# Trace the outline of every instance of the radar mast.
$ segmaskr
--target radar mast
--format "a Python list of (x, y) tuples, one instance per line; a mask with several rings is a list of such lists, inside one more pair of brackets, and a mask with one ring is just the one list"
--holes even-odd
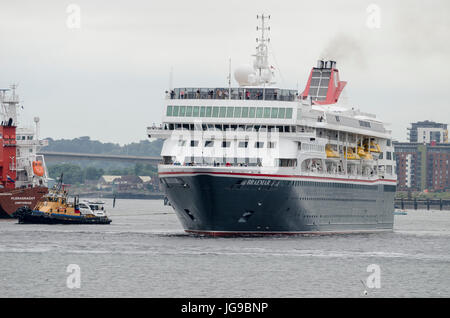
[[(16, 96), (16, 89), (19, 84), (12, 84), (9, 89), (0, 89), (1, 117), (2, 125), (13, 126), (17, 126), (17, 109), (19, 106), (19, 99), (17, 94)], [(11, 94), (7, 94), (10, 90)]]
[(263, 15), (257, 15), (257, 19), (260, 20), (260, 25), (256, 26), (256, 30), (261, 32), (259, 36), (256, 39), (257, 46), (256, 47), (256, 54), (252, 55), (254, 57), (253, 66), (247, 65), (242, 65), (235, 70), (235, 78), (240, 86), (265, 86), (269, 84), (275, 84), (274, 77), (273, 67), (270, 66), (268, 60), (268, 44), (271, 39), (267, 37), (266, 32), (270, 31), (270, 26), (268, 26), (268, 20), (270, 20), (270, 15)]

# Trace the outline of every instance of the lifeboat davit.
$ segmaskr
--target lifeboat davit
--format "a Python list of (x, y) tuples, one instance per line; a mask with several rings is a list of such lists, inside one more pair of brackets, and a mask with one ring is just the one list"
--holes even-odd
[(41, 178), (44, 174), (44, 169), (41, 161), (33, 161), (32, 165), (33, 167), (33, 171), (36, 176), (40, 176)]
[(376, 143), (372, 140), (371, 139), (369, 143), (367, 139), (365, 140), (364, 141), (364, 148), (365, 152), (377, 153), (381, 153), (381, 147)]
[[(354, 149), (349, 147), (349, 148), (346, 149), (347, 159), (348, 160), (359, 160), (360, 158), (358, 154), (354, 152)], [(344, 150), (345, 152), (345, 147)]]
[(369, 160), (373, 160), (373, 156), (368, 152), (366, 152), (363, 148), (358, 146), (357, 149), (357, 153), (362, 159)]
[(331, 145), (329, 144), (327, 144), (325, 150), (326, 150), (326, 154), (327, 158), (340, 158), (339, 154), (337, 153), (333, 150)]

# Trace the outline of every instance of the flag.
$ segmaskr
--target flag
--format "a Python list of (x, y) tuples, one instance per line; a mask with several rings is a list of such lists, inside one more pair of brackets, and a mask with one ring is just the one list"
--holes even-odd
[(8, 175), (7, 176), (7, 180), (10, 182), (15, 183), (15, 180), (13, 179)]

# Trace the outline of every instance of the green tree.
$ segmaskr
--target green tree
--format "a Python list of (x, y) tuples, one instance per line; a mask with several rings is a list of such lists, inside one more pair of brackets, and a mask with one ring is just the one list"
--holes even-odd
[(138, 176), (141, 175), (144, 170), (144, 165), (141, 163), (136, 163), (134, 169), (134, 175)]
[(53, 165), (48, 168), (50, 177), (55, 179), (55, 180), (59, 178), (63, 173), (63, 183), (69, 184), (84, 183), (84, 172), (80, 166), (71, 164), (60, 164), (56, 165)]
[(85, 179), (88, 180), (98, 180), (101, 176), (105, 174), (104, 170), (101, 168), (98, 169), (94, 167), (87, 167), (85, 170)]
[(158, 140), (150, 142), (149, 140), (142, 140), (138, 142), (135, 142), (121, 146), (119, 144), (109, 143), (105, 143), (91, 139), (87, 136), (80, 137), (70, 140), (62, 139), (58, 140), (54, 140), (51, 138), (47, 138), (49, 145), (41, 149), (44, 151), (67, 152), (85, 153), (108, 154), (117, 154), (143, 156), (159, 156), (161, 151), (163, 142), (162, 140)]

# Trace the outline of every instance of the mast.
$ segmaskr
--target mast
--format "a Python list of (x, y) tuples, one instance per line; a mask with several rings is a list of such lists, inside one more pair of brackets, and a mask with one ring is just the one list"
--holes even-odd
[(265, 85), (275, 83), (272, 68), (269, 64), (268, 59), (268, 44), (270, 41), (266, 33), (271, 30), (267, 23), (270, 18), (270, 15), (263, 15), (257, 15), (257, 19), (260, 23), (256, 28), (256, 30), (261, 32), (256, 39), (257, 46), (256, 47), (256, 53), (251, 56), (254, 57), (253, 66), (243, 65), (235, 70), (235, 78), (240, 87), (253, 86), (263, 86), (263, 96), (265, 93)]
[[(1, 120), (3, 121), (3, 125), (13, 126), (17, 126), (17, 108), (19, 103), (19, 99), (15, 91), (18, 85), (16, 84), (12, 84), (9, 89), (1, 89)], [(7, 91), (11, 91), (11, 93), (8, 97), (6, 94)]]
[(171, 66), (169, 76), (169, 93), (172, 89), (173, 91), (173, 66)]
[(270, 69), (268, 62), (268, 48), (267, 43), (270, 43), (270, 38), (266, 38), (266, 31), (270, 31), (270, 26), (268, 26), (268, 20), (270, 20), (270, 15), (263, 15), (257, 15), (257, 19), (260, 20), (260, 26), (257, 26), (256, 30), (261, 32), (260, 36), (256, 40), (257, 45), (254, 64), (254, 68), (257, 74), (258, 84), (263, 84), (264, 88), (266, 84), (270, 83), (273, 75)]
[(231, 98), (231, 58), (229, 58), (229, 66), (228, 81), (228, 86), (229, 84), (228, 91), (228, 96), (230, 100)]

